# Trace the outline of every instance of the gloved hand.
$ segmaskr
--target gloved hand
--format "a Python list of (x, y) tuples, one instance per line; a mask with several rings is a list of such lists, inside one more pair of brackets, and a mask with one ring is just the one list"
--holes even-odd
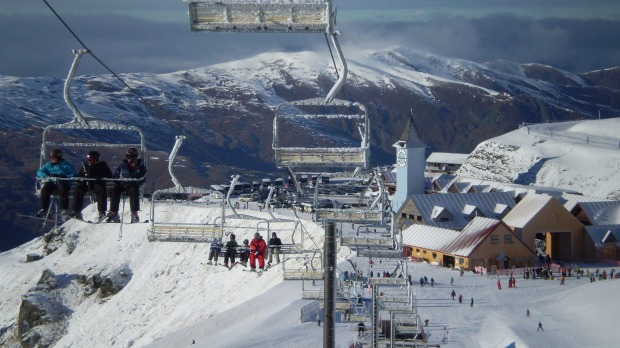
[(254, 251), (254, 255), (257, 256), (259, 255), (259, 252), (258, 251)]

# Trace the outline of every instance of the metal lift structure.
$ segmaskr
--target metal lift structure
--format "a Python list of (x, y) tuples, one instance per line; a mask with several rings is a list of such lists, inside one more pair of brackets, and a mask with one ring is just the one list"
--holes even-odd
[[(189, 5), (190, 31), (245, 33), (324, 33), (336, 53), (339, 64), (336, 68), (337, 80), (325, 97), (285, 102), (277, 106), (273, 124), (273, 148), (276, 165), (287, 170), (300, 196), (306, 195), (296, 178), (295, 171), (320, 168), (322, 177), (330, 177), (329, 171), (350, 170), (355, 177), (369, 164), (370, 125), (366, 108), (362, 104), (335, 98), (346, 81), (348, 70), (345, 59), (337, 39), (340, 34), (335, 28), (336, 14), (331, 0), (261, 1), (255, 0), (184, 0)], [(359, 209), (348, 211), (337, 208), (318, 208), (318, 192), (316, 188), (314, 198), (315, 220), (325, 225), (325, 240), (321, 257), (299, 255), (291, 257), (290, 267), (286, 259), (283, 265), (284, 279), (308, 281), (323, 281), (324, 291), (312, 295), (323, 299), (325, 313), (323, 347), (335, 347), (334, 313), (337, 309), (335, 303), (336, 251), (337, 237), (334, 226), (336, 222), (369, 223), (379, 226), (389, 224), (394, 220), (388, 213), (385, 191), (376, 174), (375, 178), (381, 191), (377, 199)], [(388, 242), (356, 244), (358, 255), (395, 257), (402, 245), (396, 243), (393, 231), (391, 231), (392, 242)], [(334, 133), (338, 139), (322, 143), (327, 137), (308, 137), (307, 129), (324, 129), (330, 127), (339, 131)], [(302, 130), (297, 133), (306, 135), (304, 139), (290, 137), (292, 127), (301, 126)], [(376, 283), (382, 286), (402, 285), (396, 281), (392, 283)], [(363, 189), (358, 198), (365, 197)], [(286, 145), (287, 140), (296, 142)], [(291, 258), (302, 258), (295, 262)], [(295, 268), (291, 265), (302, 265)]]
[[(110, 122), (93, 118), (85, 118), (81, 111), (76, 107), (71, 97), (71, 84), (82, 56), (91, 52), (83, 50), (72, 50), (74, 58), (64, 85), (64, 99), (73, 114), (73, 118), (70, 122), (45, 126), (43, 131), (40, 152), (40, 168), (47, 160), (48, 151), (55, 148), (65, 149), (63, 158), (73, 161), (83, 162), (84, 151), (95, 150), (105, 153), (111, 157), (113, 154), (111, 150), (121, 148), (125, 151), (131, 147), (138, 149), (146, 166), (148, 160), (145, 136), (142, 130), (138, 127)], [(106, 180), (109, 186), (116, 181), (140, 181), (144, 178), (132, 179), (114, 179), (110, 178)], [(54, 180), (79, 181), (96, 180), (92, 178), (54, 178)], [(42, 180), (38, 179), (35, 183), (35, 194), (39, 196)], [(51, 206), (47, 213), (47, 219), (52, 211)], [(58, 224), (58, 219), (56, 219), (55, 228)], [(52, 202), (57, 201), (54, 196)], [(141, 189), (141, 196), (144, 194)], [(127, 139), (132, 140), (127, 143)]]
[(148, 241), (203, 242), (209, 243), (216, 239), (222, 240), (224, 233), (224, 201), (222, 196), (217, 202), (222, 208), (222, 215), (219, 223), (215, 220), (213, 223), (183, 222), (176, 222), (168, 220), (165, 222), (158, 221), (156, 211), (156, 207), (164, 205), (174, 205), (183, 204), (189, 207), (206, 204), (200, 199), (210, 194), (211, 190), (193, 187), (183, 187), (174, 173), (174, 163), (176, 156), (186, 137), (184, 136), (177, 136), (174, 146), (169, 156), (168, 167), (169, 173), (175, 186), (171, 188), (157, 190), (152, 194), (150, 227), (147, 232)]

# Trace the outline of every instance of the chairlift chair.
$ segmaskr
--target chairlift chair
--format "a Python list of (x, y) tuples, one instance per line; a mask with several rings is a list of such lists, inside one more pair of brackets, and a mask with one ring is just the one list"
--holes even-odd
[[(360, 104), (334, 99), (347, 78), (347, 65), (337, 38), (340, 33), (334, 30), (336, 13), (332, 8), (332, 0), (266, 1), (219, 0), (185, 0), (189, 7), (190, 31), (262, 33), (323, 33), (330, 38), (340, 63), (337, 80), (324, 99), (319, 98), (285, 103), (278, 106), (274, 120), (274, 132), (273, 145), (277, 167), (306, 167), (310, 166), (331, 167), (367, 167), (369, 154), (368, 140), (370, 131), (366, 109)], [(311, 148), (286, 146), (282, 146), (278, 133), (278, 124), (289, 118), (306, 118), (347, 118), (360, 119), (361, 145), (357, 147), (350, 146), (320, 147)], [(303, 107), (312, 107), (321, 109), (354, 109), (354, 112), (303, 112)]]
[(320, 33), (325, 32), (330, 24), (329, 18), (331, 13), (331, 1), (291, 1), (267, 2), (235, 0), (184, 0), (189, 6), (190, 28), (193, 31), (263, 33), (295, 32), (300, 33)]
[[(174, 161), (179, 150), (186, 136), (177, 136), (172, 150), (169, 156), (168, 167), (169, 173), (175, 186), (173, 188), (156, 190), (152, 196), (151, 208), (150, 212), (151, 218), (151, 225), (147, 232), (147, 240), (152, 241), (196, 242), (202, 242), (209, 243), (216, 239), (221, 239), (224, 234), (223, 216), (221, 224), (210, 224), (191, 222), (157, 221), (156, 207), (169, 197), (177, 197), (184, 196), (187, 205), (189, 206), (190, 202), (190, 196), (194, 194), (204, 196), (209, 194), (210, 190), (192, 187), (183, 187), (174, 173)], [(177, 200), (173, 200), (173, 204), (177, 204)], [(223, 207), (223, 198), (220, 204)]]
[[(303, 256), (292, 256), (284, 258), (282, 271), (284, 280), (323, 280), (323, 264), (321, 255)], [(297, 265), (295, 266), (289, 261), (293, 261), (296, 260)]]
[[(70, 88), (74, 75), (82, 55), (90, 52), (86, 50), (72, 50), (74, 58), (64, 85), (64, 100), (73, 113), (74, 117), (70, 122), (46, 126), (43, 131), (40, 152), (40, 168), (46, 163), (49, 150), (56, 148), (69, 149), (73, 148), (90, 149), (98, 149), (96, 150), (122, 148), (124, 152), (129, 147), (138, 149), (146, 167), (148, 158), (144, 132), (139, 127), (92, 119), (85, 119), (81, 112), (76, 107), (71, 99)], [(65, 160), (76, 159), (81, 163), (83, 159), (80, 155), (73, 154), (69, 151), (65, 151)], [(108, 183), (116, 181), (140, 181), (144, 178), (132, 179), (125, 178), (119, 179), (109, 178)], [(89, 178), (71, 178), (67, 179), (57, 178), (57, 180), (78, 181), (93, 180)], [(42, 184), (38, 178), (35, 183), (35, 194), (39, 194)], [(128, 138), (133, 141), (127, 142), (123, 141), (115, 142), (110, 141), (116, 136), (124, 140)], [(140, 195), (144, 194), (142, 185)]]
[[(369, 121), (366, 108), (362, 104), (338, 99), (334, 99), (328, 102), (321, 98), (288, 102), (278, 105), (273, 123), (273, 139), (272, 146), (273, 150), (277, 167), (309, 168), (367, 168), (369, 161)], [(330, 122), (353, 121), (359, 130), (360, 145), (353, 144), (354, 139), (348, 134), (343, 133), (340, 139), (330, 138), (326, 146), (294, 146), (283, 143), (282, 135), (295, 130), (302, 126), (314, 128), (325, 128)], [(313, 139), (307, 141), (322, 141), (325, 135), (321, 134)], [(334, 132), (339, 131), (341, 127), (337, 122), (332, 125)], [(302, 127), (299, 132), (305, 132)], [(345, 142), (349, 144), (341, 144)]]
[[(360, 224), (373, 224), (379, 226), (385, 226), (390, 220), (391, 209), (386, 209), (387, 205), (387, 192), (383, 186), (383, 182), (375, 172), (369, 181), (368, 186), (375, 182), (377, 183), (379, 195), (371, 201), (370, 197), (364, 197), (367, 191), (366, 187), (362, 192), (359, 192), (359, 200), (364, 199), (368, 201), (367, 207), (354, 208), (344, 209), (335, 207), (329, 208), (323, 208), (317, 207), (314, 212), (314, 218), (318, 221), (340, 222)], [(315, 203), (319, 197), (319, 186), (322, 180), (318, 180), (315, 189)]]
[[(101, 120), (86, 120), (81, 113), (73, 103), (70, 94), (70, 86), (81, 57), (84, 54), (89, 53), (89, 50), (72, 50), (75, 57), (64, 85), (64, 98), (66, 103), (73, 112), (74, 119), (67, 123), (47, 126), (43, 132), (40, 159), (40, 167), (47, 161), (48, 149), (57, 147), (64, 148), (76, 147), (87, 148), (124, 148), (134, 147), (139, 150), (146, 165), (147, 157), (147, 151), (144, 133), (141, 129), (135, 126), (119, 124)], [(66, 132), (75, 136), (77, 134), (82, 135), (89, 132), (98, 133), (96, 131), (128, 135), (135, 137), (138, 142), (124, 143), (114, 143), (107, 141), (72, 141), (67, 138)], [(56, 131), (64, 133), (60, 135), (53, 134)]]

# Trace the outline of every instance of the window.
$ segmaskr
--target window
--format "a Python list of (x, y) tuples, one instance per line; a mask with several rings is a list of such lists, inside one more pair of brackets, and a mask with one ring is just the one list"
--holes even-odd
[(416, 221), (422, 221), (422, 217), (420, 216), (416, 216)]
[(499, 243), (499, 239), (497, 235), (492, 235), (491, 238), (491, 244), (497, 244)]
[(512, 239), (512, 235), (508, 234), (509, 235), (504, 235), (504, 243), (507, 244), (511, 244), (513, 243)]
[(409, 214), (408, 217), (409, 219), (414, 220), (415, 220), (415, 215), (413, 214)]
[(420, 250), (421, 249), (416, 249), (416, 253), (417, 251), (419, 254)]
[(432, 255), (433, 259), (437, 259), (437, 253), (433, 252)]
[(407, 217), (407, 214), (405, 213), (401, 213), (401, 217), (404, 219), (408, 218)]
[(422, 253), (425, 254), (428, 252), (425, 250), (424, 249)]

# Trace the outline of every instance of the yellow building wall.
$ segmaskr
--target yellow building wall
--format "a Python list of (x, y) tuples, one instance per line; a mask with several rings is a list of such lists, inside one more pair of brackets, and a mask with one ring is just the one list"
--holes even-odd
[[(415, 246), (407, 246), (411, 248), (411, 256), (410, 254), (412, 260), (418, 260), (422, 259), (430, 263), (433, 262), (438, 262), (441, 264), (443, 263), (443, 259), (444, 253), (434, 250), (422, 248)], [(437, 257), (433, 257), (433, 253), (435, 253)]]
[[(510, 259), (509, 263), (510, 267), (522, 267), (535, 265), (536, 260), (536, 256), (533, 251), (528, 248), (503, 224), (499, 224), (495, 230), (485, 238), (482, 242), (469, 256), (455, 255), (447, 253), (442, 251), (427, 249), (415, 246), (408, 246), (412, 260), (423, 260), (427, 262), (437, 262), (441, 265), (445, 265), (446, 257), (454, 257), (454, 267), (472, 270), (477, 266), (486, 266), (484, 267), (496, 266), (503, 269), (503, 262), (497, 261), (498, 256), (503, 253)], [(506, 243), (505, 236), (507, 235), (511, 236), (512, 243)], [(496, 236), (498, 243), (493, 245), (493, 236)], [(432, 257), (434, 253), (436, 257)]]
[[(563, 232), (569, 232), (571, 235), (571, 258), (576, 261), (584, 258), (584, 241), (585, 231), (581, 223), (556, 200), (552, 198), (531, 220), (526, 223), (522, 230), (522, 239), (527, 246), (535, 250), (535, 239), (536, 233)], [(546, 245), (550, 245), (549, 240)], [(552, 259), (555, 256), (551, 255)]]
[[(497, 260), (498, 256), (503, 253), (509, 258), (509, 267), (522, 267), (535, 265), (536, 257), (535, 253), (521, 242), (512, 232), (512, 231), (503, 224), (499, 224), (493, 232), (469, 255), (465, 268), (472, 269), (476, 266), (483, 266), (487, 267), (495, 265), (499, 268), (503, 268), (503, 263)], [(505, 235), (511, 236), (512, 243), (506, 243)], [(497, 237), (497, 244), (493, 244), (493, 236)]]

